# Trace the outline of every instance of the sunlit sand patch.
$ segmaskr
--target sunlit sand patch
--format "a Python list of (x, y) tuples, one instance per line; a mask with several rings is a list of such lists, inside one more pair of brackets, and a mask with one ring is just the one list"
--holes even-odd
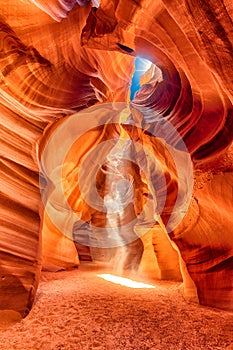
[(140, 282), (139, 282), (126, 278), (110, 274), (99, 274), (97, 276), (106, 280), (110, 282), (131, 288), (139, 289), (139, 288), (143, 289), (142, 288), (152, 289), (156, 287), (155, 286), (148, 284)]

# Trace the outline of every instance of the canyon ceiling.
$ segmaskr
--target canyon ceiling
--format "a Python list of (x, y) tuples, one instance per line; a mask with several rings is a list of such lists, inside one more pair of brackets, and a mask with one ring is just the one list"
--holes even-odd
[[(92, 221), (96, 227), (103, 227), (106, 216), (88, 206), (82, 199), (80, 190), (75, 185), (75, 171), (86, 153), (102, 142), (127, 137), (132, 141), (146, 146), (157, 159), (163, 174), (155, 166), (154, 175), (157, 183), (165, 179), (166, 197), (163, 210), (154, 226), (150, 237), (160, 271), (160, 278), (183, 278), (186, 294), (204, 305), (233, 310), (233, 73), (233, 5), (231, 0), (172, 0), (104, 0), (98, 1), (52, 0), (1, 0), (0, 19), (0, 82), (1, 146), (1, 221), (2, 227), (0, 239), (0, 310), (14, 310), (24, 317), (29, 312), (34, 300), (42, 266), (47, 269), (66, 268), (79, 265), (80, 260), (93, 259), (93, 254), (86, 244), (75, 243), (56, 227), (47, 212), (43, 210), (39, 172), (48, 141), (71, 116), (76, 115), (77, 125), (85, 125), (85, 116), (97, 120), (102, 112), (109, 115), (127, 110), (140, 126), (109, 121), (103, 125), (97, 124), (76, 142), (68, 154), (63, 171), (65, 192), (72, 210), (81, 213), (84, 222)], [(181, 143), (185, 145), (193, 167), (193, 175), (188, 172), (188, 163), (184, 160), (181, 164), (186, 180), (193, 177), (193, 186), (184, 217), (171, 230), (167, 229), (178, 196), (179, 174), (175, 164), (162, 139), (162, 134), (167, 143), (171, 143), (176, 152), (181, 152)], [(149, 198), (149, 187), (135, 163), (125, 160), (121, 166), (121, 173), (128, 179), (133, 178), (135, 204), (127, 207), (126, 218), (135, 218), (143, 209), (145, 198)], [(155, 65), (149, 77), (143, 76), (141, 88), (129, 104), (129, 93), (136, 56), (147, 58)], [(138, 266), (149, 239), (135, 235), (127, 244), (128, 252), (126, 266)], [(73, 129), (67, 129), (53, 145), (43, 165), (46, 169), (55, 167), (58, 155)], [(97, 183), (105, 182), (104, 171), (111, 168), (113, 163), (108, 160), (101, 171), (97, 172)], [(184, 185), (181, 189), (182, 204), (187, 195), (188, 188)], [(163, 199), (164, 193), (163, 184), (157, 191)], [(147, 264), (153, 264), (155, 260), (147, 259)], [(170, 134), (168, 125), (173, 126)], [(99, 193), (104, 196), (100, 185)]]

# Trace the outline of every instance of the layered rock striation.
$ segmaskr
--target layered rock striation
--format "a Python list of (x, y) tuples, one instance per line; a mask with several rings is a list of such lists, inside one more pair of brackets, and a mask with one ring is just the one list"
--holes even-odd
[[(106, 102), (127, 102), (135, 57), (140, 56), (147, 58), (156, 65), (153, 77), (143, 85), (131, 103), (131, 107), (138, 110), (149, 109), (155, 117), (148, 130), (141, 125), (140, 134), (125, 126), (125, 130), (132, 141), (140, 138), (140, 142), (149, 146), (158, 157), (165, 170), (167, 189), (167, 199), (164, 210), (156, 225), (153, 244), (159, 257), (158, 249), (167, 249), (167, 238), (174, 258), (174, 264), (161, 263), (161, 275), (166, 275), (167, 268), (172, 271), (171, 276), (180, 277), (177, 261), (179, 255), (184, 279), (188, 276), (201, 304), (233, 310), (232, 211), (233, 162), (232, 149), (233, 130), (232, 57), (232, 24), (233, 8), (229, 1), (191, 1), (113, 0), (91, 1), (13, 1), (3, 0), (0, 12), (0, 71), (1, 155), (2, 177), (0, 257), (0, 310), (17, 310), (23, 317), (30, 311), (35, 295), (43, 259), (44, 267), (54, 269), (78, 266), (79, 260), (73, 241), (66, 239), (43, 212), (41, 201), (39, 179), (39, 166), (46, 142), (62, 123), (73, 114), (88, 107)], [(166, 229), (173, 204), (177, 197), (177, 172), (163, 148), (151, 139), (151, 134), (166, 135), (177, 151), (181, 148), (180, 139), (184, 141), (192, 161), (195, 181), (190, 204), (183, 220), (168, 233)], [(86, 140), (83, 150), (88, 151), (88, 142), (98, 145), (100, 139), (95, 134), (93, 139)], [(52, 164), (59, 149), (54, 149), (48, 161)], [(175, 131), (167, 135), (166, 123), (170, 123)], [(131, 251), (142, 253), (140, 244)], [(162, 233), (156, 241), (159, 229), (167, 236), (163, 239)], [(160, 238), (163, 242), (160, 247), (156, 243)]]

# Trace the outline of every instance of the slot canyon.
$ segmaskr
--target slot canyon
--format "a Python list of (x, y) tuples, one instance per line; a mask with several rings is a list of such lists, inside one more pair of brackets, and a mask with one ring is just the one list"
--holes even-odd
[(139, 350), (188, 349), (233, 349), (233, 36), (233, 3), (228, 0), (0, 0), (0, 91), (1, 145), (0, 326), (0, 350), (62, 350), (134, 349)]

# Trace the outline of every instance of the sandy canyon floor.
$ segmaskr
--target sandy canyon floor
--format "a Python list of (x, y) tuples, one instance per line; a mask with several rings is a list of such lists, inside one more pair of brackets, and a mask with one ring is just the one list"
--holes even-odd
[[(152, 289), (137, 289), (124, 286), (107, 281), (99, 277), (98, 274), (110, 272), (95, 265), (86, 263), (78, 269), (62, 272), (43, 272), (35, 303), (32, 310), (28, 316), (20, 322), (0, 331), (0, 350), (7, 350), (124, 350), (193, 350), (214, 350), (233, 349), (233, 313), (205, 307), (184, 301), (181, 283), (151, 280), (146, 282), (156, 287)], [(132, 279), (142, 281), (142, 277), (131, 276)]]

